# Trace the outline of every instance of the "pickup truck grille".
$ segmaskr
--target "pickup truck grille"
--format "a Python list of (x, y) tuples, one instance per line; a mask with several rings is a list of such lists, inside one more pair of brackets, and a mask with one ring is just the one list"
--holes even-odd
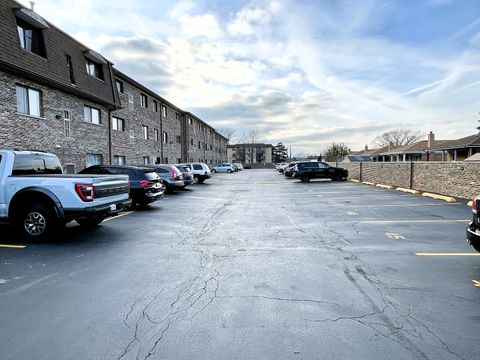
[(101, 186), (95, 187), (95, 198), (99, 198), (112, 196), (122, 194), (129, 193), (130, 188), (128, 184), (124, 185), (114, 186)]

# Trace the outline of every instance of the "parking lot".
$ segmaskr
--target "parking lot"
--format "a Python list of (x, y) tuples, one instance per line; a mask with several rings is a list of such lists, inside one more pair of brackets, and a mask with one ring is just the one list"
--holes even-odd
[(167, 196), (147, 209), (124, 213), (103, 223), (97, 229), (85, 230), (74, 224), (69, 225), (62, 239), (39, 244), (23, 243), (9, 227), (0, 227), (0, 359), (19, 359), (480, 359), (480, 259), (465, 242), (465, 229), (472, 212), (464, 203), (451, 203), (349, 182), (313, 181), (306, 183), (286, 178), (273, 170), (245, 170), (234, 174), (215, 174), (212, 179)]

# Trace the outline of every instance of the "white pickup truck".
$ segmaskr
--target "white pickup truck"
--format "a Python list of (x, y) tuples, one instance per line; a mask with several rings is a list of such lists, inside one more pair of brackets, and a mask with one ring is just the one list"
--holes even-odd
[(102, 222), (106, 217), (117, 213), (130, 205), (128, 176), (120, 175), (74, 175), (62, 174), (62, 168), (59, 159), (54, 155), (40, 152), (0, 150), (0, 222), (17, 225), (26, 238), (33, 240), (45, 239), (74, 219), (82, 226), (95, 226)]

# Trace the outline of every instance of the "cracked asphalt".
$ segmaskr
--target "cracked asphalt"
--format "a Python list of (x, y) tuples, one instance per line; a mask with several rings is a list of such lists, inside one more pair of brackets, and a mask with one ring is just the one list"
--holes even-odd
[[(480, 289), (471, 282), (480, 279), (480, 257), (454, 255), (460, 253), (472, 253), (465, 240), (465, 223), (471, 216), (469, 207), (348, 182), (315, 181), (304, 183), (288, 179), (272, 170), (245, 170), (234, 174), (219, 174), (204, 184), (168, 196), (148, 209), (110, 220), (96, 229), (86, 231), (73, 224), (67, 229), (63, 239), (39, 244), (29, 244), (23, 249), (0, 248), (0, 355), (1, 359), (362, 359), (480, 359)], [(23, 244), (9, 228), (0, 226), (0, 244)], [(416, 253), (448, 253), (455, 256), (417, 256)]]

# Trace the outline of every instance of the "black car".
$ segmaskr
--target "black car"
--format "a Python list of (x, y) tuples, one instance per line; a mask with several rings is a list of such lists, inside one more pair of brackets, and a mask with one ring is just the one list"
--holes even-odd
[(348, 176), (348, 170), (342, 168), (332, 167), (327, 164), (323, 162), (311, 161), (313, 162), (301, 162), (295, 165), (293, 172), (293, 177), (299, 179), (303, 182), (307, 182), (311, 179), (318, 178), (328, 178), (337, 181), (346, 180)]
[(478, 211), (478, 205), (480, 208), (480, 197), (476, 197), (472, 202), (472, 209), (473, 217), (467, 228), (466, 234), (468, 243), (470, 244), (472, 248), (479, 252), (480, 252), (480, 217)]
[(79, 174), (121, 174), (129, 176), (130, 194), (132, 201), (132, 205), (138, 205), (143, 207), (154, 201), (164, 198), (165, 188), (160, 178), (155, 171), (151, 168), (133, 166), (119, 165), (93, 165), (79, 172)]

